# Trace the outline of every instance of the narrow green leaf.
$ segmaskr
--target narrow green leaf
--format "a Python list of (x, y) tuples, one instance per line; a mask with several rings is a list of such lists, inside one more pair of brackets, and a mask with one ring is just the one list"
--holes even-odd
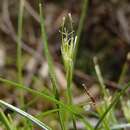
[[(48, 45), (48, 41), (45, 28), (45, 23), (44, 18), (42, 14), (43, 8), (42, 9), (42, 5), (40, 2), (39, 6), (40, 18), (41, 32), (41, 34), (44, 45), (44, 52), (48, 63), (49, 71), (51, 79), (52, 84), (55, 97), (57, 100), (60, 100), (58, 90), (58, 85), (56, 75), (54, 68), (54, 64), (52, 58), (50, 54)], [(61, 112), (58, 112), (59, 117), (60, 121), (60, 123), (62, 130), (65, 130), (65, 124), (64, 126), (63, 116)], [(60, 108), (59, 104), (56, 104), (57, 108)]]
[(42, 6), (43, 5), (39, 4), (40, 19), (41, 30), (41, 34), (44, 46), (44, 51), (48, 64), (49, 68), (49, 72), (50, 74), (53, 87), (55, 94), (55, 95), (58, 99), (57, 95), (58, 97), (58, 92), (57, 88), (58, 84), (57, 85), (56, 75), (54, 69), (53, 65), (54, 67), (54, 65), (50, 52), (49, 53), (48, 41), (46, 33), (44, 19), (42, 15)]
[(111, 109), (111, 108), (115, 106), (120, 99), (120, 97), (124, 95), (125, 91), (130, 87), (130, 83), (129, 83), (119, 92), (118, 92), (112, 102), (106, 110), (98, 122), (95, 127), (95, 130), (97, 130), (100, 125), (108, 113)]
[(47, 99), (47, 100), (60, 105), (65, 109), (74, 114), (78, 116), (79, 114), (79, 112), (74, 106), (66, 105), (61, 101), (58, 100), (53, 96), (48, 95), (42, 92), (37, 91), (28, 87), (21, 84), (17, 83), (13, 81), (8, 80), (0, 77), (0, 81), (2, 82), (10, 85), (16, 87), (16, 88), (25, 90), (37, 96)]
[(18, 23), (18, 32), (17, 36), (18, 34), (17, 39), (17, 64), (18, 74), (18, 78), (19, 82), (22, 82), (22, 60), (21, 62), (22, 56), (22, 50), (21, 43), (22, 35), (23, 23), (23, 19), (24, 5), (24, 0), (20, 0), (19, 7)]
[(12, 106), (12, 105), (5, 102), (1, 100), (0, 99), (0, 104), (6, 107), (7, 107), (12, 110), (18, 113), (24, 117), (25, 117), (40, 127), (44, 130), (52, 130), (52, 129), (42, 122), (37, 119), (31, 115), (16, 107)]
[(77, 41), (75, 49), (74, 59), (74, 63), (77, 55), (77, 52), (79, 47), (79, 43), (81, 36), (81, 34), (83, 30), (85, 20), (86, 16), (86, 11), (88, 7), (89, 0), (84, 0), (82, 6), (82, 11), (80, 19), (78, 28), (77, 33)]
[(7, 129), (8, 130), (12, 130), (11, 126), (9, 121), (3, 112), (3, 111), (0, 110), (0, 119), (6, 127)]
[(111, 128), (112, 130), (116, 130), (123, 129), (130, 128), (130, 123), (126, 123), (128, 124), (121, 124), (115, 125), (112, 127)]

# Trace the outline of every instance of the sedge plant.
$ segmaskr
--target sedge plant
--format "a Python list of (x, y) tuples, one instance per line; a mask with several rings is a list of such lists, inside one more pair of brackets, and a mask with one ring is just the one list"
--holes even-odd
[[(74, 67), (76, 59), (77, 52), (78, 50), (81, 33), (83, 29), (86, 15), (86, 11), (88, 6), (88, 0), (84, 0), (83, 5), (82, 12), (80, 20), (78, 29), (75, 36), (72, 19), (70, 14), (68, 14), (70, 30), (65, 26), (66, 19), (64, 16), (63, 20), (61, 32), (62, 36), (61, 37), (61, 52), (63, 60), (66, 76), (67, 85), (66, 88), (67, 102), (60, 99), (58, 88), (59, 88), (59, 84), (57, 82), (57, 78), (55, 72), (54, 63), (51, 55), (49, 51), (48, 41), (45, 26), (45, 21), (42, 13), (43, 9), (41, 4), (39, 5), (41, 34), (44, 46), (44, 52), (46, 59), (48, 63), (50, 76), (52, 85), (52, 93), (48, 93), (47, 91), (38, 91), (22, 84), (22, 56), (21, 41), (22, 37), (23, 19), (24, 4), (24, 0), (20, 0), (20, 7), (18, 21), (18, 30), (17, 59), (18, 77), (18, 81), (16, 82), (0, 77), (0, 82), (4, 83), (6, 87), (12, 87), (20, 90), (23, 94), (21, 94), (21, 103), (23, 103), (21, 108), (16, 107), (0, 99), (0, 106), (2, 110), (0, 108), (0, 124), (4, 129), (9, 130), (24, 130), (22, 129), (31, 130), (35, 130), (31, 122), (44, 130), (53, 130), (50, 126), (40, 121), (41, 117), (45, 119), (45, 116), (51, 115), (54, 113), (58, 113), (58, 118), (60, 122), (61, 130), (69, 130), (69, 122), (73, 121), (73, 129), (76, 130), (78, 129), (76, 125), (76, 120), (81, 121), (84, 125), (84, 130), (119, 130), (125, 128), (130, 128), (128, 113), (130, 108), (129, 103), (125, 104), (126, 105), (123, 109), (125, 116), (128, 121), (128, 123), (119, 124), (116, 119), (115, 114), (115, 105), (119, 102), (121, 97), (123, 96), (130, 85), (130, 83), (126, 84), (122, 90), (118, 92), (112, 97), (109, 92), (106, 88), (101, 71), (96, 58), (94, 58), (95, 68), (98, 80), (99, 81), (103, 98), (102, 99), (102, 103), (96, 107), (96, 112), (98, 121), (95, 127), (90, 123), (86, 116), (83, 115), (84, 110), (78, 106), (73, 103), (73, 79)], [(54, 104), (54, 108), (50, 110), (46, 110), (45, 112), (41, 112), (35, 115), (35, 117), (26, 112), (22, 108), (26, 108), (37, 101), (39, 96), (43, 100), (45, 99)], [(17, 125), (18, 124), (13, 123), (13, 116), (8, 114), (6, 115), (3, 110), (7, 108), (27, 119), (25, 123), (23, 120), (24, 127), (22, 128)], [(37, 97), (26, 105), (25, 106), (23, 98), (24, 91), (25, 91)], [(64, 112), (67, 113), (67, 118), (66, 120)]]
[[(71, 14), (68, 14), (69, 19), (70, 23), (71, 31), (69, 32), (67, 28), (65, 26), (65, 17), (63, 17), (62, 30), (61, 32), (62, 36), (61, 54), (62, 54), (63, 61), (65, 68), (66, 73), (67, 89), (67, 100), (68, 104), (72, 105), (73, 104), (72, 93), (72, 83), (73, 75), (74, 59), (75, 51), (77, 40), (77, 36), (74, 36), (74, 34), (72, 22)], [(76, 127), (76, 123), (75, 118), (72, 114), (73, 125), (75, 129), (75, 130), (77, 129)]]

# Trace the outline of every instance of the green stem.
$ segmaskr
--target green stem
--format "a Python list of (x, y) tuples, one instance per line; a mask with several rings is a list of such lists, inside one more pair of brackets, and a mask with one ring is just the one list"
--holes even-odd
[[(88, 5), (88, 0), (84, 0), (83, 4), (82, 11), (79, 24), (77, 32), (77, 38), (75, 50), (74, 54), (73, 63), (75, 63), (75, 61), (77, 54), (79, 43), (81, 35), (81, 31), (82, 32), (85, 20), (87, 7)], [(67, 88), (68, 100), (69, 104), (72, 104), (72, 90), (71, 92), (72, 86), (72, 80), (73, 76), (74, 64), (68, 67), (71, 67), (67, 69)], [(76, 126), (76, 122), (74, 116), (72, 116), (73, 124), (75, 130), (77, 130)]]
[[(20, 0), (19, 7), (18, 23), (18, 35), (17, 39), (18, 37), (17, 42), (17, 65), (18, 75), (18, 79), (19, 83), (22, 83), (22, 49), (21, 45), (22, 47), (21, 43), (22, 35), (23, 23), (23, 19), (24, 5), (24, 0)], [(22, 105), (23, 108), (24, 102), (24, 95), (22, 91), (20, 93), (20, 101)]]
[[(57, 87), (58, 86), (55, 73), (53, 66), (54, 66), (53, 61), (50, 54), (49, 50), (47, 37), (45, 28), (45, 24), (42, 14), (42, 6), (40, 2), (39, 6), (40, 16), (41, 31), (41, 33), (44, 45), (44, 50), (46, 58), (48, 63), (50, 75), (53, 87), (54, 95), (55, 93), (55, 97), (58, 101), (59, 99), (60, 101)], [(58, 112), (59, 117), (60, 121), (60, 123), (62, 130), (65, 130), (64, 121), (63, 123), (62, 114), (61, 112)], [(57, 103), (57, 106), (56, 104), (58, 110), (60, 107)]]
[(12, 130), (11, 126), (9, 121), (1, 109), (0, 111), (0, 117), (1, 123), (2, 121), (5, 126), (6, 126), (7, 130)]
[(73, 73), (71, 67), (72, 69), (71, 65), (68, 69), (67, 67), (67, 77), (66, 75), (67, 83), (67, 94), (68, 100), (68, 104), (72, 104), (72, 77)]
[(119, 79), (118, 83), (121, 84), (124, 82), (124, 78), (128, 70), (128, 64), (129, 63), (125, 62), (122, 69)]
[(104, 97), (108, 96), (106, 89), (106, 86), (105, 86), (103, 77), (99, 66), (97, 57), (94, 57), (93, 60), (94, 61), (94, 65), (97, 77), (101, 87), (101, 91)]
[(22, 64), (21, 58), (22, 60), (22, 51), (21, 42), (22, 36), (23, 22), (23, 18), (24, 4), (24, 0), (20, 0), (20, 7), (19, 8), (21, 9), (19, 9), (18, 24), (18, 39), (17, 43), (18, 41), (17, 46), (17, 62), (18, 76), (18, 81), (21, 82), (22, 82), (22, 66), (21, 62)]
[[(71, 105), (73, 104), (72, 97), (72, 84), (73, 70), (73, 65), (69, 65), (67, 69), (67, 94), (68, 100), (68, 104)], [(75, 117), (76, 116), (72, 115), (72, 118), (74, 129), (77, 130)]]
[(86, 12), (88, 8), (88, 4), (89, 0), (84, 0), (83, 4), (82, 5), (82, 10), (81, 14), (78, 28), (77, 33), (77, 40), (75, 50), (74, 59), (74, 63), (77, 55), (77, 52), (79, 47), (79, 43), (81, 36), (81, 34), (83, 30), (85, 20), (86, 16)]
[(119, 92), (118, 92), (112, 102), (106, 110), (98, 122), (95, 127), (95, 130), (97, 130), (100, 125), (101, 124), (108, 113), (112, 108), (113, 107), (115, 106), (120, 99), (120, 97), (124, 95), (125, 91), (130, 87), (130, 83), (129, 83)]
[(48, 45), (48, 41), (45, 28), (45, 24), (42, 14), (42, 6), (43, 5), (39, 4), (40, 14), (40, 18), (41, 30), (41, 34), (44, 46), (44, 52), (46, 53), (44, 53), (46, 57), (48, 63), (50, 76), (51, 78), (52, 83), (53, 87), (53, 91), (54, 91), (57, 98), (58, 98), (58, 92), (57, 88), (58, 84), (57, 84), (55, 72), (53, 66), (54, 65), (52, 59), (51, 55), (50, 54)]

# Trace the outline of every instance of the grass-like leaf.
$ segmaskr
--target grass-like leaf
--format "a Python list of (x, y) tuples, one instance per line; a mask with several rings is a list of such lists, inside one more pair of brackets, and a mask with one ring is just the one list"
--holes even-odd
[(122, 97), (126, 91), (130, 86), (130, 83), (129, 83), (119, 92), (118, 92), (112, 102), (106, 110), (98, 122), (95, 127), (95, 130), (97, 130), (100, 125), (106, 116), (112, 108), (113, 107), (117, 104), (120, 99), (121, 95)]
[[(21, 43), (23, 28), (23, 19), (24, 7), (24, 3), (25, 1), (24, 0), (20, 0), (19, 7), (18, 21), (18, 25), (17, 40), (17, 64), (16, 62), (18, 74), (17, 75), (19, 83), (22, 83), (22, 43)], [(20, 91), (20, 103), (22, 108), (24, 105), (24, 95), (22, 91)]]
[[(56, 99), (59, 100), (60, 100), (58, 90), (58, 85), (56, 75), (55, 73), (53, 61), (49, 51), (48, 42), (48, 41), (45, 28), (45, 23), (44, 18), (42, 14), (43, 8), (42, 9), (42, 5), (40, 2), (39, 6), (40, 18), (41, 31), (41, 35), (44, 45), (44, 52), (48, 63), (49, 71), (50, 75), (53, 88), (53, 91)], [(59, 111), (58, 113), (60, 121), (60, 123), (62, 130), (65, 130), (65, 124), (64, 126), (63, 116), (61, 112)], [(59, 104), (56, 104), (57, 108), (60, 108)]]
[(31, 115), (20, 109), (16, 107), (12, 106), (12, 105), (7, 103), (2, 100), (0, 100), (0, 104), (16, 112), (24, 117), (25, 117), (34, 123), (38, 126), (42, 128), (44, 130), (52, 130), (52, 129), (42, 122), (37, 119)]
[(22, 49), (21, 45), (22, 47), (21, 42), (22, 37), (23, 23), (23, 19), (24, 5), (24, 0), (20, 0), (19, 7), (18, 23), (18, 29), (17, 44), (17, 64), (18, 74), (18, 78), (19, 82), (22, 82), (22, 60), (21, 62), (22, 56)]
[(123, 129), (130, 128), (130, 123), (126, 123), (128, 124), (121, 124), (115, 125), (112, 127), (111, 128), (112, 130), (116, 130)]
[(0, 81), (4, 83), (8, 84), (15, 87), (15, 88), (24, 90), (29, 92), (34, 95), (47, 99), (47, 100), (60, 105), (66, 110), (71, 113), (75, 114), (75, 115), (79, 116), (79, 110), (76, 106), (76, 109), (75, 106), (72, 106), (64, 104), (63, 102), (58, 100), (53, 96), (48, 95), (43, 92), (40, 92), (30, 88), (21, 84), (17, 83), (13, 81), (8, 80), (0, 77)]
[(86, 16), (86, 11), (88, 7), (89, 0), (84, 0), (82, 6), (82, 12), (80, 18), (79, 24), (77, 32), (77, 43), (76, 44), (74, 58), (74, 63), (77, 55), (77, 52), (79, 47), (80, 37), (81, 39), (81, 34), (83, 30), (85, 20)]
[(4, 124), (7, 129), (8, 130), (12, 130), (12, 128), (9, 121), (2, 110), (0, 110), (0, 121)]
[(43, 8), (42, 9), (42, 5), (40, 2), (39, 6), (40, 18), (41, 32), (41, 36), (43, 41), (44, 47), (44, 53), (46, 57), (48, 63), (49, 71), (50, 74), (53, 87), (53, 90), (55, 94), (56, 98), (58, 98), (57, 95), (58, 97), (58, 93), (57, 86), (58, 86), (56, 78), (56, 74), (55, 74), (53, 61), (50, 53), (49, 50), (47, 37), (45, 28), (45, 24), (44, 19), (42, 14)]

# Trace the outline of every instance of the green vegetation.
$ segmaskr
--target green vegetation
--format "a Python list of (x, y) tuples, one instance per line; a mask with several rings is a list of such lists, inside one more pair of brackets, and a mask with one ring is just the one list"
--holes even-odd
[[(60, 97), (59, 86), (55, 70), (55, 66), (52, 55), (49, 50), (48, 41), (47, 35), (45, 27), (45, 20), (43, 16), (43, 8), (41, 3), (39, 3), (39, 15), (40, 21), (41, 37), (43, 44), (43, 49), (46, 60), (48, 65), (51, 84), (52, 89), (37, 90), (28, 86), (24, 85), (22, 78), (23, 78), (22, 69), (22, 36), (24, 4), (25, 0), (20, 0), (18, 23), (17, 49), (17, 69), (18, 71), (17, 82), (0, 77), (0, 82), (4, 84), (5, 87), (16, 89), (20, 90), (20, 99), (18, 99), (20, 102), (20, 108), (12, 105), (6, 102), (1, 99), (0, 102), (0, 127), (6, 130), (34, 130), (38, 127), (44, 130), (54, 130), (57, 128), (47, 121), (46, 122), (46, 117), (51, 116), (52, 120), (56, 120), (57, 126), (60, 125), (59, 129), (64, 130), (70, 130), (68, 129), (78, 130), (77, 122), (81, 122), (83, 125), (83, 130), (119, 130), (127, 128), (130, 128), (130, 117), (127, 115), (130, 115), (130, 102), (128, 101), (127, 103), (123, 101), (123, 97), (129, 88), (130, 87), (130, 83), (124, 84), (120, 91), (118, 91), (112, 96), (111, 92), (107, 89), (101, 70), (100, 66), (98, 63), (98, 58), (95, 56), (93, 59), (94, 62), (93, 69), (95, 68), (95, 72), (97, 76), (97, 80), (98, 80), (101, 92), (101, 100), (99, 104), (94, 103), (94, 108), (86, 114), (84, 107), (84, 103), (83, 105), (79, 104), (75, 104), (73, 98), (73, 78), (75, 70), (75, 64), (78, 50), (79, 46), (79, 42), (81, 39), (81, 33), (83, 29), (86, 15), (86, 11), (88, 6), (88, 0), (84, 0), (80, 19), (79, 26), (76, 33), (74, 31), (72, 18), (70, 13), (67, 17), (69, 20), (68, 22), (65, 17), (64, 16), (60, 32), (61, 34), (61, 53), (64, 66), (65, 75), (66, 83), (66, 88), (64, 94), (64, 99)], [(27, 112), (27, 108), (34, 104), (38, 100), (47, 100), (53, 107), (50, 109), (43, 111), (32, 116)], [(128, 122), (121, 124), (116, 116), (116, 106), (117, 104), (121, 105), (125, 118)], [(24, 100), (25, 94), (26, 92), (34, 98), (27, 105)], [(96, 125), (90, 122), (89, 118), (89, 113), (95, 116), (97, 120)], [(4, 112), (7, 109), (11, 110), (12, 114)], [(124, 74), (124, 68), (119, 82), (122, 82), (122, 77)], [(17, 117), (15, 115), (21, 115), (19, 120), (15, 121)], [(65, 23), (69, 24), (70, 30), (66, 27)], [(44, 123), (40, 120), (45, 119)], [(32, 77), (36, 80), (38, 77)], [(88, 93), (89, 98), (91, 98), (89, 92)], [(86, 104), (91, 105), (89, 102)]]

